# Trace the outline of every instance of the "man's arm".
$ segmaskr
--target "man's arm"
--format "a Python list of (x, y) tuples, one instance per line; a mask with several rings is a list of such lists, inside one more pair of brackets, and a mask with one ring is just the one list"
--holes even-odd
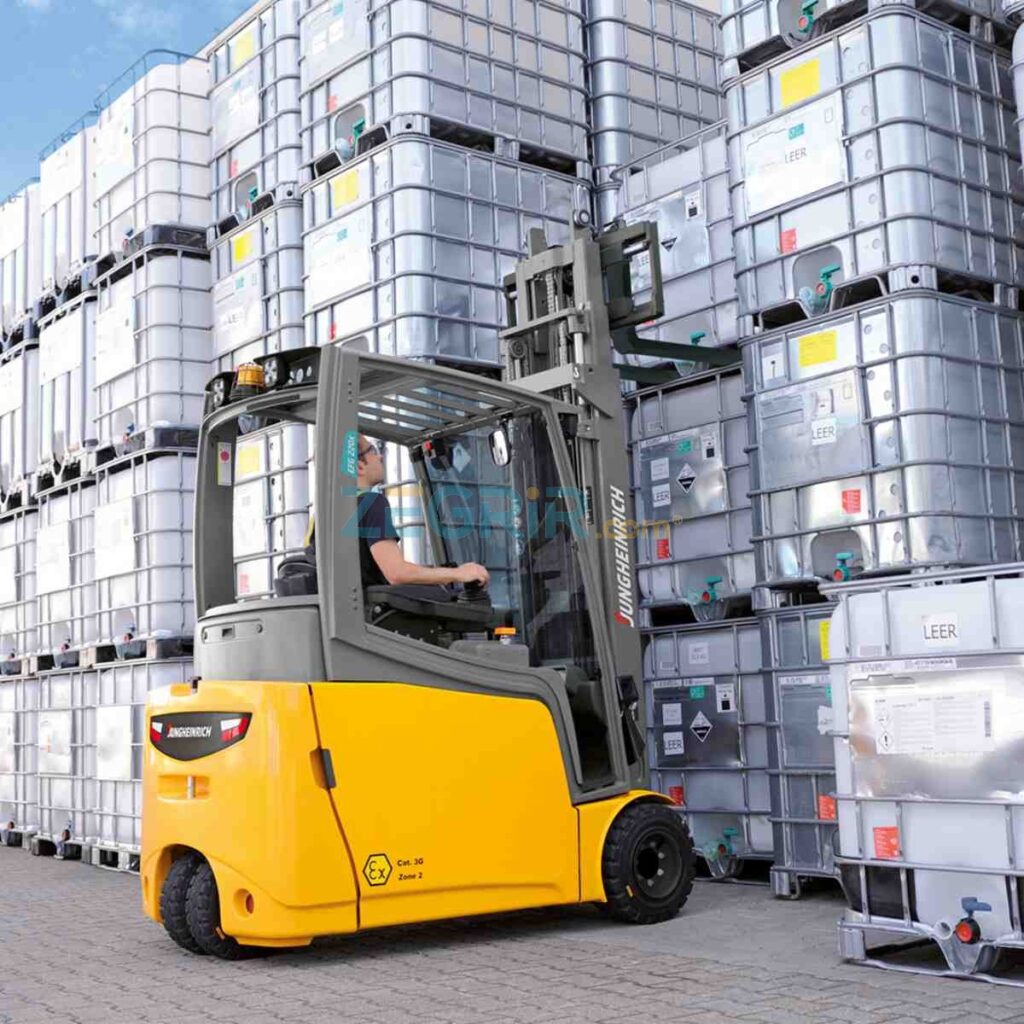
[(474, 563), (466, 563), (454, 568), (430, 567), (406, 561), (397, 540), (385, 539), (374, 542), (370, 549), (373, 558), (390, 585), (467, 583), (477, 581), (486, 584), (489, 580), (489, 573), (484, 567)]

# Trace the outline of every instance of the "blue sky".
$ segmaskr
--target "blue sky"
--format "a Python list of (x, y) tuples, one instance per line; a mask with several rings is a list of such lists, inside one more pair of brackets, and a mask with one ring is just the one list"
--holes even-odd
[(0, 200), (28, 178), (37, 177), (38, 152), (93, 105), (97, 93), (147, 50), (160, 48), (192, 53), (250, 6), (253, 0), (0, 0)]

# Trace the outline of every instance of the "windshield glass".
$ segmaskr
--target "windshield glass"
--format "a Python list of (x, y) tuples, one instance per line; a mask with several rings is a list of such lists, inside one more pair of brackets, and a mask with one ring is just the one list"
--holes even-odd
[(523, 641), (529, 646), (534, 664), (555, 666), (574, 665), (596, 679), (597, 663), (575, 542), (586, 531), (583, 496), (574, 489), (561, 487), (545, 423), (539, 413), (516, 416), (506, 422), (511, 460), (504, 468), (494, 465), (485, 429), (451, 438), (446, 459), (424, 462), (430, 490), (426, 515), (445, 549), (436, 561), (479, 562), (490, 570), (492, 603), (507, 612)]

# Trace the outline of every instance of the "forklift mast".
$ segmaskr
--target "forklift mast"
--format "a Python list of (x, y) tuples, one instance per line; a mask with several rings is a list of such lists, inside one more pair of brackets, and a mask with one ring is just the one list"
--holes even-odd
[[(577, 229), (569, 243), (548, 248), (542, 229), (530, 230), (529, 253), (504, 280), (508, 328), (502, 332), (505, 381), (579, 408), (579, 416), (563, 424), (587, 533), (576, 542), (589, 547), (588, 558), (599, 569), (604, 619), (608, 624), (620, 704), (635, 749), (642, 750), (641, 663), (634, 550), (637, 525), (634, 518), (621, 381), (630, 368), (615, 365), (614, 352), (635, 353), (646, 348), (635, 336), (635, 325), (659, 318), (664, 311), (656, 223), (646, 222), (612, 229), (596, 238), (589, 229)], [(632, 295), (630, 262), (639, 259), (649, 261), (650, 296), (639, 304)]]

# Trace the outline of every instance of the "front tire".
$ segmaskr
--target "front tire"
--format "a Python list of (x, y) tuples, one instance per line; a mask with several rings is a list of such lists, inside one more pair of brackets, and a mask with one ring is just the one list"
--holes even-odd
[(192, 936), (188, 926), (186, 908), (187, 894), (190, 882), (201, 861), (196, 853), (188, 853), (173, 862), (162, 887), (160, 897), (160, 913), (166, 931), (177, 945), (189, 952), (202, 955), (204, 951)]
[(245, 946), (223, 932), (220, 927), (220, 914), (219, 895), (215, 876), (208, 862), (200, 861), (189, 883), (186, 901), (186, 913), (188, 928), (192, 938), (204, 953), (226, 960), (238, 960), (263, 955), (267, 952), (259, 947)]
[(614, 918), (628, 923), (651, 924), (666, 921), (676, 916), (691, 892), (695, 875), (695, 855), (688, 829), (679, 814), (671, 808), (659, 803), (643, 802), (629, 805), (621, 811), (613, 823), (606, 838), (602, 860), (602, 872), (608, 911)]

